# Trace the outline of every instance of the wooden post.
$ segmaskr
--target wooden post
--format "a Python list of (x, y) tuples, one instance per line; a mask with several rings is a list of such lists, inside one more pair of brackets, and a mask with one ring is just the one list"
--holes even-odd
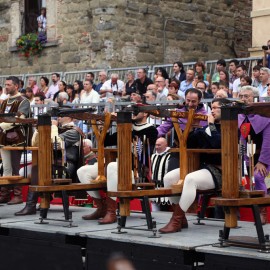
[(107, 132), (110, 126), (111, 114), (107, 112), (105, 112), (104, 117), (105, 115), (105, 119), (102, 131), (100, 132), (97, 126), (97, 122), (95, 119), (91, 120), (92, 127), (96, 137), (98, 144), (98, 175), (96, 179), (91, 181), (91, 183), (99, 183), (106, 182), (107, 180), (105, 175), (104, 164), (104, 156), (105, 158), (104, 149), (104, 143)]
[[(132, 133), (131, 112), (117, 112), (117, 133), (118, 155), (118, 191), (132, 191), (132, 156), (131, 151)], [(130, 199), (122, 199), (120, 202), (120, 216), (130, 216)]]
[(195, 113), (194, 109), (190, 109), (188, 113), (188, 116), (186, 126), (184, 132), (180, 129), (178, 121), (178, 118), (174, 117), (172, 117), (173, 124), (179, 140), (179, 157), (180, 179), (183, 180), (188, 173), (188, 163), (187, 144), (187, 139), (193, 122), (193, 118)]
[[(238, 116), (239, 108), (233, 107), (222, 107), (221, 112), (221, 127), (222, 149), (222, 197), (230, 199), (237, 198), (239, 197), (239, 190), (238, 167)], [(236, 208), (230, 207), (229, 212), (225, 212), (225, 226), (229, 228), (237, 227), (237, 213)]]
[[(38, 141), (39, 145), (38, 156), (38, 185), (41, 186), (45, 186), (52, 185), (52, 162), (51, 139), (51, 117), (48, 115), (39, 115), (38, 120)], [(45, 209), (49, 208), (50, 202), (50, 194), (43, 194), (45, 195), (41, 197), (41, 209)]]

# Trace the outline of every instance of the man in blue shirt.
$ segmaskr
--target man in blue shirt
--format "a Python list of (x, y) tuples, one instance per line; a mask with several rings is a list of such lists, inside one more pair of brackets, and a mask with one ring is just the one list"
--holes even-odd
[(182, 81), (180, 85), (179, 92), (178, 90), (178, 95), (182, 97), (185, 97), (185, 94), (186, 90), (192, 88), (192, 81), (193, 83), (195, 73), (193, 69), (188, 69), (186, 73), (186, 80)]

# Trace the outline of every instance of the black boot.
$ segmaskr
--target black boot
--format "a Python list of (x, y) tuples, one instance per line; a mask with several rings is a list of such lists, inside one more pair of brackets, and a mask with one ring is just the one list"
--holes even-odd
[(30, 192), (30, 191), (28, 192), (27, 201), (25, 207), (21, 210), (15, 213), (15, 217), (16, 216), (33, 215), (36, 214), (36, 206), (38, 199), (38, 193), (36, 192)]

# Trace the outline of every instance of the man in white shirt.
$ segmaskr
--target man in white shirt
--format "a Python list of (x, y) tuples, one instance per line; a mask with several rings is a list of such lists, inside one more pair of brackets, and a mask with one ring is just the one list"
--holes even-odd
[(234, 80), (233, 85), (233, 98), (237, 98), (238, 96), (238, 94), (240, 86), (240, 77), (241, 77), (247, 74), (247, 67), (243, 64), (239, 64), (236, 69), (236, 74), (238, 78)]
[(99, 103), (100, 101), (100, 96), (93, 88), (93, 82), (90, 80), (85, 80), (84, 83), (84, 91), (81, 96), (80, 103)]
[(47, 93), (46, 94), (46, 98), (49, 99), (53, 99), (55, 93), (59, 91), (58, 83), (60, 80), (60, 74), (56, 73), (53, 73), (51, 79), (52, 80), (52, 84), (49, 88)]
[(259, 86), (256, 88), (260, 91), (259, 92), (260, 97), (265, 97), (267, 96), (267, 92), (268, 86), (270, 75), (270, 69), (269, 69), (266, 67), (262, 67), (260, 70), (260, 77), (259, 75), (260, 82)]
[(121, 96), (125, 86), (124, 82), (118, 79), (119, 77), (119, 75), (115, 73), (114, 73), (112, 74), (111, 75), (111, 79), (106, 81), (102, 86), (99, 93), (100, 93), (102, 97), (106, 97), (106, 100), (115, 96), (119, 98)]

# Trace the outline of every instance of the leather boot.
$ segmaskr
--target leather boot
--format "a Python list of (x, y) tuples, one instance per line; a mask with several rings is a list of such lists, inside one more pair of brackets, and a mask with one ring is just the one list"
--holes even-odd
[(105, 217), (103, 219), (99, 220), (99, 224), (101, 225), (115, 223), (117, 220), (116, 213), (117, 205), (116, 201), (112, 199), (109, 197), (106, 198), (106, 203), (107, 211)]
[(11, 205), (19, 204), (23, 203), (22, 194), (22, 187), (20, 186), (15, 186), (14, 189), (14, 194), (13, 198), (6, 204)]
[(260, 207), (260, 216), (262, 225), (265, 225), (267, 222), (267, 208), (265, 207)]
[(10, 189), (6, 187), (1, 187), (0, 203), (7, 203), (10, 199)]
[[(186, 218), (186, 216), (184, 216), (184, 217), (181, 221), (181, 229), (189, 228), (188, 227), (188, 222)], [(172, 204), (172, 209), (174, 213), (176, 206), (179, 204)]]
[(96, 203), (97, 207), (96, 211), (91, 214), (82, 216), (82, 219), (87, 220), (96, 220), (100, 218), (104, 218), (107, 212), (105, 199), (101, 199), (93, 198), (94, 202)]
[(38, 193), (36, 192), (28, 192), (27, 201), (25, 207), (21, 210), (15, 213), (15, 217), (16, 216), (33, 215), (36, 214), (36, 206), (38, 199)]
[(180, 208), (179, 204), (176, 204), (174, 207), (174, 211), (172, 216), (168, 224), (164, 227), (160, 229), (159, 230), (160, 233), (172, 233), (181, 231), (182, 225), (182, 223), (185, 224), (185, 222), (187, 227), (187, 221), (183, 221), (185, 220), (185, 212)]

